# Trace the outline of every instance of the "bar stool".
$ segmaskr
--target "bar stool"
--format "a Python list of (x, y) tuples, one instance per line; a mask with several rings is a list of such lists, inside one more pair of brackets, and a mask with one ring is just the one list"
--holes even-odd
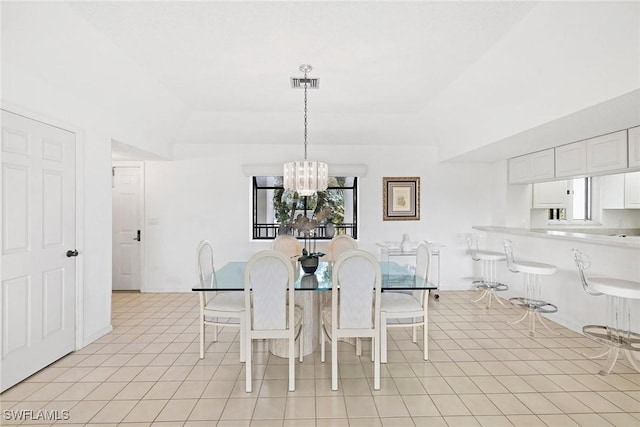
[(543, 263), (527, 261), (514, 261), (512, 242), (509, 240), (504, 240), (504, 247), (508, 267), (510, 271), (524, 274), (525, 296), (510, 298), (509, 301), (525, 310), (524, 314), (520, 319), (509, 323), (516, 324), (528, 319), (529, 323), (529, 335), (534, 337), (535, 331), (535, 321), (537, 318), (540, 322), (549, 332), (554, 333), (546, 324), (542, 319), (541, 313), (545, 314), (557, 312), (557, 306), (540, 299), (540, 276), (556, 274), (557, 266)]
[(479, 249), (479, 242), (480, 236), (477, 234), (472, 234), (467, 236), (468, 251), (474, 261), (482, 261), (482, 267), (483, 275), (482, 280), (478, 280), (473, 282), (477, 289), (484, 290), (480, 297), (471, 301), (478, 302), (486, 297), (488, 298), (486, 308), (490, 309), (492, 298), (504, 306), (506, 306), (496, 294), (497, 291), (503, 291), (508, 290), (508, 286), (497, 281), (497, 262), (507, 260), (504, 253)]
[(632, 351), (640, 351), (640, 334), (631, 331), (631, 311), (629, 305), (629, 299), (640, 299), (640, 282), (603, 277), (586, 278), (584, 271), (591, 266), (589, 256), (573, 248), (575, 262), (578, 269), (583, 288), (588, 294), (598, 296), (607, 295), (607, 321), (610, 325), (587, 325), (583, 327), (583, 333), (587, 336), (608, 347), (605, 352), (591, 357), (584, 355), (590, 359), (594, 359), (607, 356), (607, 361), (598, 374), (605, 375), (610, 373), (620, 354), (620, 349), (624, 352), (631, 365), (635, 370), (640, 372), (640, 363), (634, 356)]

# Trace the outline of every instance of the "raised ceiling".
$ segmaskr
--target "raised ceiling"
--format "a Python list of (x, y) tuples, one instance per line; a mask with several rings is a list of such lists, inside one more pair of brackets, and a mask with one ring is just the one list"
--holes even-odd
[[(59, 49), (71, 65), (53, 67), (45, 78), (80, 96), (90, 94), (113, 107), (129, 95), (129, 102), (143, 104), (148, 101), (116, 76), (130, 71), (105, 54), (102, 65), (80, 60), (96, 54), (89, 43), (82, 43), (69, 27), (88, 28), (123, 55), (150, 80), (162, 86), (185, 117), (170, 137), (175, 144), (206, 143), (300, 143), (302, 92), (290, 88), (289, 76), (299, 76), (298, 65), (308, 62), (314, 66), (313, 77), (320, 77), (320, 89), (310, 93), (310, 129), (314, 144), (385, 144), (438, 145), (442, 158), (491, 161), (535, 148), (569, 142), (580, 133), (570, 132), (576, 121), (567, 121), (555, 141), (552, 134), (539, 144), (523, 143), (522, 133), (570, 115), (639, 89), (640, 5), (636, 2), (432, 2), (288, 2), (86, 1), (49, 4), (45, 8), (67, 8), (66, 22), (31, 28), (29, 36), (17, 30), (5, 33), (5, 28), (32, 19), (28, 9), (45, 5), (3, 6), (3, 36), (22, 34), (37, 55), (38, 49)], [(596, 133), (640, 120), (640, 114), (633, 111), (623, 118), (604, 118)], [(20, 66), (20, 56), (16, 51), (8, 57)], [(119, 99), (108, 100), (117, 92)], [(102, 88), (98, 98), (96, 84)]]

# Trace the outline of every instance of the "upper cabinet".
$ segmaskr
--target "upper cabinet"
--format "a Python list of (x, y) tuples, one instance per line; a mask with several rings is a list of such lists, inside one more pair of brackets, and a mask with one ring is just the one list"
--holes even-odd
[(600, 201), (602, 209), (640, 209), (640, 172), (633, 172), (624, 174), (606, 175), (599, 178), (600, 182), (601, 196)]
[(533, 184), (532, 208), (566, 208), (568, 188), (567, 187), (567, 180), (562, 180), (558, 181), (554, 181), (538, 183)]
[(587, 156), (586, 152), (587, 148), (586, 141), (578, 142), (561, 146), (555, 148), (555, 157), (556, 177), (567, 177), (585, 175), (587, 172)]
[(542, 181), (555, 178), (554, 149), (546, 150), (509, 159), (509, 183), (513, 184), (524, 183), (528, 183), (536, 181)]
[(628, 147), (629, 165), (628, 163), (629, 168), (636, 168), (640, 167), (640, 126), (628, 129)]
[(640, 126), (624, 130), (560, 146), (546, 150), (509, 159), (509, 184), (531, 183), (562, 178), (572, 178), (620, 173), (640, 169)]
[(586, 140), (586, 159), (587, 173), (592, 174), (596, 174), (604, 172), (622, 171), (628, 167), (627, 152), (627, 131), (625, 130)]

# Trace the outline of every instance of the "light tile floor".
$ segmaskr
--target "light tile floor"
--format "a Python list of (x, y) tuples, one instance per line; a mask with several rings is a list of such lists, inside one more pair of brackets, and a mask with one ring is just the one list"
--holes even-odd
[[(217, 343), (209, 340), (204, 361), (198, 358), (197, 294), (147, 294), (114, 292), (113, 297), (113, 332), (77, 352), (72, 353), (0, 395), (2, 410), (1, 425), (17, 424), (9, 418), (19, 410), (46, 410), (62, 419), (66, 409), (69, 419), (53, 423), (101, 426), (320, 426), (581, 426), (640, 426), (640, 375), (620, 361), (609, 376), (597, 375), (603, 360), (588, 360), (582, 353), (594, 354), (602, 347), (579, 334), (549, 322), (557, 335), (541, 330), (535, 338), (528, 337), (525, 324), (509, 325), (521, 315), (517, 308), (492, 307), (490, 311), (471, 302), (476, 291), (443, 291), (439, 300), (430, 301), (430, 361), (422, 361), (421, 344), (412, 344), (408, 329), (398, 327), (390, 331), (388, 363), (382, 367), (382, 390), (372, 391), (372, 367), (368, 346), (359, 358), (350, 344), (340, 343), (340, 388), (336, 393), (330, 389), (331, 361), (322, 364), (317, 351), (296, 366), (297, 391), (288, 393), (286, 360), (268, 354), (263, 343), (254, 347), (254, 392), (244, 392), (244, 366), (239, 361), (238, 328), (224, 328)], [(45, 420), (23, 422), (32, 425), (52, 425)]]

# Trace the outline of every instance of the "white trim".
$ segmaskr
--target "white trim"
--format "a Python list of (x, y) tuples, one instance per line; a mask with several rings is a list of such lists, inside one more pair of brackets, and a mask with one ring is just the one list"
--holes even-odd
[[(241, 169), (243, 174), (248, 177), (257, 176), (283, 176), (283, 164), (242, 164)], [(329, 163), (329, 176), (347, 176), (364, 177), (367, 172), (367, 166), (363, 164), (339, 164)]]
[[(76, 228), (75, 232), (76, 240), (76, 244), (75, 249), (83, 255), (84, 247), (84, 146), (85, 137), (82, 128), (72, 124), (12, 103), (2, 98), (0, 102), (0, 107), (5, 110), (70, 132), (75, 135), (76, 158), (75, 160), (76, 176), (75, 198), (76, 206)], [(76, 298), (75, 307), (75, 349), (78, 350), (85, 346), (85, 340), (83, 339), (84, 327), (84, 295), (83, 291), (84, 287), (84, 257), (80, 256), (75, 259), (76, 288), (75, 291)]]

